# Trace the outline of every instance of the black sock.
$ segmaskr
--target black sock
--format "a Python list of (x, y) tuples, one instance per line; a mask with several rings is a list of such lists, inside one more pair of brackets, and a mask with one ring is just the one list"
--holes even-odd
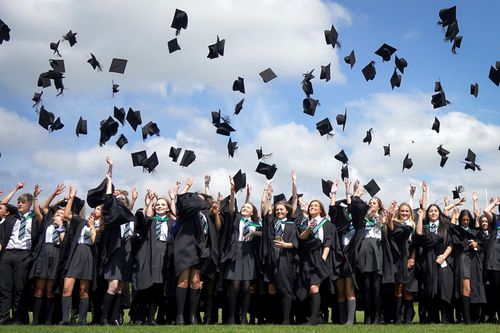
[(310, 304), (311, 312), (310, 316), (309, 321), (313, 323), (317, 323), (319, 318), (318, 318), (321, 302), (321, 297), (319, 293), (319, 292), (310, 295)]
[(43, 304), (43, 297), (36, 297), (34, 298), (33, 309), (33, 314), (32, 323), (33, 325), (37, 325), (40, 324), (40, 316)]
[(395, 297), (394, 302), (394, 321), (396, 324), (400, 324), (403, 323), (403, 311), (402, 306), (403, 298), (401, 297)]
[(176, 295), (177, 313), (177, 317), (178, 317), (184, 314), (184, 310), (186, 297), (187, 293), (187, 288), (183, 288), (177, 287), (176, 290)]
[(462, 300), (462, 311), (463, 319), (465, 324), (469, 324), (471, 323), (470, 310), (470, 297), (469, 297), (462, 295), (461, 302)]
[(235, 312), (236, 310), (239, 293), (239, 289), (240, 281), (232, 281), (229, 286), (228, 291), (228, 315), (227, 320), (229, 324), (234, 324), (235, 322)]
[(213, 323), (212, 320), (213, 307), (214, 299), (213, 301), (214, 296), (208, 295), (207, 296), (205, 304), (205, 308), (204, 319), (205, 323)]
[(53, 324), (54, 306), (54, 298), (52, 297), (46, 299), (45, 324), (47, 325), (51, 325)]
[(200, 297), (200, 289), (190, 289), (190, 320), (197, 315), (197, 311)]
[(290, 323), (290, 315), (292, 302), (291, 298), (286, 295), (282, 295), (281, 298), (281, 304), (283, 316), (282, 320), (282, 324), (289, 325)]
[(345, 324), (347, 321), (347, 302), (345, 301), (340, 301), (338, 302), (339, 316), (340, 324)]
[(62, 297), (62, 321), (66, 323), (69, 323), (69, 315), (72, 302), (72, 297), (70, 296), (66, 296), (68, 297)]
[(79, 324), (80, 324), (84, 325), (86, 322), (86, 318), (89, 305), (89, 299), (87, 298), (81, 298), (79, 304)]
[(112, 307), (113, 301), (115, 297), (115, 295), (107, 293), (106, 293), (103, 298), (102, 312), (101, 315), (101, 322), (107, 321), (110, 317), (109, 314)]
[(347, 318), (346, 323), (347, 325), (351, 325), (354, 324), (355, 320), (356, 312), (356, 299), (352, 299), (354, 300), (348, 300), (347, 303)]
[(404, 300), (404, 323), (407, 324), (411, 323), (413, 319), (414, 313), (414, 305), (413, 300)]
[(251, 296), (250, 293), (250, 281), (244, 281), (241, 290), (241, 317), (242, 321), (241, 324), (246, 324), (247, 320), (247, 315), (250, 305)]
[(111, 320), (114, 321), (118, 321), (120, 316), (121, 305), (122, 295), (121, 293), (117, 293), (119, 294), (115, 294), (114, 297), (113, 307)]
[(148, 323), (152, 323), (155, 319), (155, 316), (157, 308), (154, 301), (150, 301), (148, 308), (148, 317), (147, 321)]

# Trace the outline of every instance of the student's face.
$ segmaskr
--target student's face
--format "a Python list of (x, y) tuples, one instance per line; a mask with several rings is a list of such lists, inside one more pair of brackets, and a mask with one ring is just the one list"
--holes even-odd
[(411, 214), (410, 208), (406, 205), (401, 205), (399, 209), (399, 215), (400, 219), (404, 220), (408, 220), (410, 218)]
[(429, 219), (433, 222), (437, 221), (439, 218), (439, 211), (437, 207), (435, 206), (431, 206), (428, 210), (427, 214)]
[(28, 212), (30, 210), (31, 206), (31, 202), (27, 201), (18, 201), (17, 204), (17, 206), (19, 213), (24, 214)]
[(62, 216), (54, 216), (53, 223), (57, 225), (58, 227), (62, 226), (63, 222), (63, 220)]
[(64, 211), (63, 209), (60, 209), (56, 210), (56, 211), (53, 218), (55, 219), (56, 217), (60, 217), (62, 219), (64, 216)]
[(1, 204), (0, 207), (0, 219), (2, 219), (8, 215), (8, 212), (6, 206), (3, 204)]
[(253, 213), (253, 208), (251, 204), (249, 203), (245, 203), (242, 207), (240, 212), (243, 217), (251, 217)]
[(275, 210), (275, 214), (278, 219), (283, 219), (287, 217), (288, 212), (285, 206), (280, 204), (276, 206)]
[(320, 215), (321, 211), (321, 207), (318, 201), (312, 201), (309, 205), (308, 211), (310, 216), (312, 217), (316, 217), (316, 216)]
[(469, 216), (465, 215), (464, 215), (461, 220), (461, 225), (464, 227), (468, 227), (468, 226), (470, 222), (470, 220)]
[(159, 199), (155, 204), (154, 209), (156, 214), (163, 215), (165, 215), (167, 212), (169, 210), (167, 201), (163, 199)]
[(126, 196), (120, 193), (117, 196), (116, 194), (116, 199), (121, 203), (126, 206), (127, 205)]
[(100, 219), (102, 216), (102, 205), (97, 206), (94, 210), (94, 215), (95, 219)]
[(484, 216), (483, 216), (480, 221), (480, 225), (483, 230), (488, 230), (489, 224), (488, 219)]

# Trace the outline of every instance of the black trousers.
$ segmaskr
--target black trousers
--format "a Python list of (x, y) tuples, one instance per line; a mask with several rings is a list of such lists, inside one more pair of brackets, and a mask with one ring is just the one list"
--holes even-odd
[(12, 305), (12, 318), (13, 322), (24, 322), (28, 318), (26, 305), (24, 299), (24, 293), (29, 273), (29, 266), (28, 257), (31, 251), (27, 250), (5, 250), (0, 261), (0, 271), (2, 275), (2, 279), (0, 279), (0, 319), (9, 318), (9, 312)]

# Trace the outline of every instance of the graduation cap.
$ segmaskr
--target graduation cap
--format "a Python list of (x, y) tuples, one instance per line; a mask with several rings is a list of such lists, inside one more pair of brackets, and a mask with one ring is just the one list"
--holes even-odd
[(366, 135), (364, 139), (363, 138), (363, 143), (367, 143), (370, 144), (372, 140), (372, 133), (373, 129), (371, 127), (366, 133)]
[(51, 42), (49, 45), (50, 49), (54, 51), (53, 54), (56, 54), (57, 56), (61, 57), (61, 55), (58, 49), (60, 42), (61, 41), (56, 41), (58, 42)]
[(440, 130), (440, 122), (436, 116), (435, 118), (432, 126), (432, 130), (436, 131), (438, 134)]
[(142, 124), (142, 120), (140, 111), (135, 111), (131, 108), (129, 107), (126, 118), (128, 122), (135, 132), (137, 128), (137, 126)]
[(196, 157), (194, 151), (189, 150), (185, 150), (182, 159), (181, 158), (180, 166), (187, 167), (193, 162), (195, 161)]
[(158, 158), (156, 152), (154, 152), (151, 156), (144, 160), (142, 165), (144, 169), (148, 171), (148, 173), (151, 173), (159, 164)]
[(331, 69), (331, 63), (329, 63), (329, 64), (325, 66), (321, 66), (320, 80), (324, 80), (323, 79), (327, 82), (329, 82), (331, 78), (331, 73), (330, 67)]
[(63, 94), (64, 89), (64, 85), (62, 80), (64, 77), (62, 73), (58, 73), (51, 70), (50, 72), (49, 70), (49, 77), (51, 77), (53, 79), (55, 88), (59, 91), (56, 97)]
[(220, 124), (221, 120), (221, 112), (220, 110), (218, 111), (213, 111), (211, 112), (212, 120), (212, 124), (217, 127)]
[(114, 81), (112, 81), (112, 97), (114, 97), (114, 94), (119, 92), (119, 85), (114, 83)]
[(34, 102), (35, 102), (32, 107), (38, 107), (39, 103), (41, 102), (41, 98), (43, 94), (43, 90), (39, 93), (35, 92), (33, 97), (32, 100)]
[(309, 115), (314, 116), (316, 109), (317, 105), (320, 105), (319, 100), (318, 100), (311, 98), (308, 97), (303, 100), (303, 112)]
[(443, 91), (442, 85), (440, 81), (435, 81), (434, 90), (434, 92), (439, 92)]
[(385, 43), (376, 51), (375, 50), (375, 54), (379, 55), (385, 61), (390, 61), (390, 59), (392, 55), (397, 49)]
[(264, 83), (266, 83), (276, 78), (277, 76), (271, 68), (267, 68), (267, 69), (259, 73)]
[(173, 162), (177, 162), (178, 158), (180, 155), (182, 148), (180, 148), (170, 147), (169, 157), (173, 159), (172, 160)]
[(390, 80), (391, 86), (393, 90), (395, 86), (396, 87), (400, 87), (402, 75), (397, 73), (396, 68), (395, 68)]
[(470, 169), (474, 171), (476, 170), (476, 167), (480, 172), (481, 170), (480, 166), (476, 164), (476, 154), (470, 149), (468, 149), (467, 157), (465, 159), (466, 162), (461, 162), (464, 163), (465, 163), (465, 169)]
[(101, 65), (95, 56), (91, 53), (90, 52), (91, 58), (86, 61), (92, 66), (92, 67), (95, 71), (97, 68), (97, 71), (102, 71), (102, 67)]
[(54, 123), (49, 126), (49, 132), (52, 132), (63, 128), (64, 126), (64, 125), (61, 121), (59, 116), (54, 122)]
[(257, 167), (256, 170), (257, 173), (265, 175), (268, 180), (272, 179), (277, 170), (276, 164), (270, 165), (263, 162), (260, 162)]
[(390, 156), (390, 144), (389, 144), (385, 146), (383, 146), (384, 152), (384, 156)]
[(465, 161), (475, 163), (476, 159), (476, 154), (470, 149), (468, 149), (467, 158), (466, 156)]
[(80, 115), (80, 117), (77, 124), (75, 132), (78, 138), (80, 134), (85, 135), (87, 135), (87, 120), (84, 120)]
[(244, 78), (240, 77), (238, 77), (238, 79), (233, 82), (232, 90), (234, 91), (238, 91), (244, 94), (245, 94)]
[(258, 148), (260, 149), (256, 149), (256, 151), (258, 159), (266, 159), (268, 157), (272, 156), (272, 153), (268, 154), (263, 154), (262, 147)]
[(347, 178), (349, 178), (348, 166), (347, 165), (343, 165), (345, 166), (342, 166), (341, 171), (341, 179), (343, 180)]
[(138, 166), (142, 166), (144, 165), (144, 161), (147, 159), (147, 155), (146, 150), (136, 152), (132, 153), (131, 154), (133, 165), (134, 167)]
[(219, 36), (217, 36), (217, 42), (214, 44), (208, 46), (209, 50), (209, 55), (208, 53), (207, 58), (212, 59), (217, 58), (220, 56), (218, 55), (223, 56), (224, 54), (225, 39), (220, 40)]
[(158, 136), (160, 135), (160, 131), (156, 123), (155, 123), (151, 121), (142, 127), (142, 134), (143, 140), (146, 140), (146, 137), (155, 135)]
[(238, 115), (242, 109), (243, 108), (244, 98), (238, 102), (235, 107), (235, 110), (234, 114)]
[[(83, 200), (75, 196), (73, 199), (73, 202), (71, 208), (71, 212), (78, 215), (83, 208), (85, 204), (85, 200)], [(68, 200), (65, 199), (57, 203), (56, 207), (61, 208), (63, 208), (67, 206)]]
[(499, 86), (500, 82), (500, 68), (498, 68), (498, 61), (497, 64), (497, 68), (491, 66), (489, 72), (489, 79), (497, 86)]
[(333, 185), (333, 182), (329, 180), (327, 180), (321, 179), (322, 185), (322, 192), (328, 197), (330, 197), (331, 190)]
[(60, 73), (64, 73), (65, 71), (65, 67), (64, 60), (60, 59), (50, 59), (49, 62), (50, 65), (54, 71)]
[(398, 58), (396, 54), (395, 59), (395, 64), (397, 69), (403, 74), (404, 74), (404, 70), (407, 66), (408, 65), (406, 60), (403, 58)]
[(0, 18), (0, 46), (3, 42), (4, 41), (9, 41), (10, 39), (10, 31), (11, 31), (7, 24), (5, 24)]
[(352, 70), (353, 67), (356, 62), (355, 53), (353, 49), (349, 55), (344, 57), (344, 61), (348, 64), (349, 64)]
[(448, 159), (448, 156), (444, 155), (446, 156), (441, 156), (440, 165), (440, 167), (444, 167), (444, 166), (446, 163)]
[(479, 87), (477, 82), (476, 82), (470, 85), (470, 94), (477, 98), (478, 93), (479, 91)]
[(77, 43), (76, 38), (77, 33), (73, 33), (71, 29), (70, 31), (63, 36), (63, 40), (65, 40), (69, 42), (70, 46), (71, 47), (75, 45)]
[(334, 49), (335, 47), (336, 46), (341, 47), (340, 43), (338, 40), (338, 33), (333, 25), (333, 23), (330, 29), (331, 30), (324, 30), (324, 34), (326, 43), (327, 45), (331, 45)]
[(123, 125), (124, 125), (126, 112), (125, 111), (123, 107), (121, 108), (117, 108), (115, 105), (114, 110), (114, 117)]
[(309, 96), (314, 93), (314, 91), (313, 86), (311, 81), (303, 81), (301, 84), (303, 92), (305, 93), (307, 97), (311, 97)]
[(439, 13), (440, 21), (437, 23), (444, 27), (449, 25), (457, 20), (456, 17), (456, 6), (452, 6), (454, 7), (440, 9)]
[(39, 87), (46, 88), (51, 86), (51, 82), (49, 77), (48, 76), (48, 72), (45, 72), (40, 74), (37, 82), (37, 86)]
[(450, 103), (446, 98), (444, 91), (439, 91), (439, 92), (433, 95), (432, 94), (431, 103), (432, 104), (434, 109), (435, 109), (446, 106), (446, 105)]
[(302, 83), (310, 81), (316, 77), (313, 75), (314, 69), (313, 69), (311, 70), (310, 71), (303, 74), (302, 74), (304, 78), (303, 79)]
[(380, 188), (373, 178), (370, 182), (365, 185), (364, 186), (364, 187), (371, 197), (374, 197), (380, 190)]
[[(104, 198), (106, 193), (107, 187), (107, 179), (105, 178), (97, 187), (92, 189), (88, 190), (87, 195), (87, 203), (91, 208), (95, 208), (100, 205), (104, 203)], [(112, 185), (112, 193), (114, 190), (114, 185)]]
[(345, 153), (343, 149), (333, 157), (344, 164), (347, 164), (348, 162), (348, 158)]
[(171, 25), (172, 28), (176, 29), (176, 36), (180, 34), (181, 29), (186, 29), (188, 25), (188, 17), (186, 12), (182, 10), (178, 9), (176, 9), (174, 15)]
[(117, 141), (116, 140), (116, 144), (120, 149), (124, 148), (122, 147), (128, 143), (128, 141), (124, 134), (121, 134)]
[(456, 54), (456, 49), (459, 48), (460, 48), (463, 37), (458, 35), (457, 36), (453, 38), (452, 51), (453, 54)]
[(453, 191), (452, 189), (453, 199), (460, 199), (460, 194), (464, 192), (465, 188), (461, 185), (458, 186), (457, 185)]
[(55, 115), (53, 113), (46, 110), (43, 105), (42, 106), (39, 112), (39, 125), (46, 129), (47, 130), (49, 130), (49, 126), (53, 124), (55, 119)]
[(343, 115), (342, 114), (338, 114), (336, 115), (336, 119), (337, 125), (342, 125), (342, 128), (344, 132), (346, 122), (347, 120), (347, 111), (345, 108), (345, 111)]
[(246, 186), (246, 173), (242, 173), (241, 168), (233, 177), (233, 179), (235, 187), (235, 191), (236, 193), (240, 190), (245, 188)]
[(459, 32), (458, 20), (448, 25), (445, 34), (445, 40), (448, 41), (453, 41), (457, 36)]
[(177, 38), (175, 38), (167, 42), (168, 49), (170, 54), (178, 50), (181, 50), (180, 46), (179, 46)]
[(375, 65), (374, 67), (375, 62), (373, 61), (372, 61), (362, 69), (363, 76), (364, 76), (366, 81), (372, 80), (375, 78), (376, 72)]
[(112, 117), (108, 117), (108, 119), (106, 120), (101, 121), (100, 126), (100, 137), (99, 142), (100, 146), (104, 145), (112, 136), (116, 135), (118, 130), (119, 124)]
[(325, 135), (332, 136), (334, 135), (329, 132), (333, 131), (333, 128), (328, 118), (326, 118), (316, 123), (316, 128), (322, 136)]
[(125, 59), (113, 58), (109, 69), (109, 72), (124, 74), (127, 64), (128, 60)]
[(286, 197), (283, 193), (279, 193), (281, 194), (275, 195), (273, 197), (273, 205), (275, 205), (279, 203), (280, 202), (287, 201), (286, 198)]
[(222, 135), (226, 136), (230, 136), (230, 133), (235, 131), (235, 129), (231, 126), (229, 122), (225, 121), (223, 121), (216, 126), (217, 128), (216, 133)]
[(232, 142), (232, 140), (230, 136), (227, 146), (228, 155), (231, 157), (234, 157), (234, 152), (238, 149), (237, 144), (237, 142)]
[(404, 159), (403, 164), (402, 170), (403, 172), (405, 168), (407, 169), (411, 169), (412, 165), (413, 167), (413, 162), (411, 158), (410, 159), (409, 154), (408, 152)]
[(437, 149), (438, 154), (441, 156), (447, 156), (450, 152), (442, 147), (442, 145), (440, 145)]

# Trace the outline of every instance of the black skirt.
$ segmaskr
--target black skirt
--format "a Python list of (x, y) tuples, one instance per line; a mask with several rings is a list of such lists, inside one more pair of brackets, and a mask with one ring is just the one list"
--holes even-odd
[(382, 275), (383, 256), (383, 252), (380, 239), (372, 238), (365, 238), (362, 242), (358, 255), (356, 264), (361, 273), (377, 272), (378, 274)]
[(72, 258), (70, 258), (70, 263), (66, 277), (84, 280), (93, 280), (94, 270), (94, 262), (92, 252), (90, 245), (78, 244), (76, 247), (74, 254)]
[(318, 248), (304, 253), (301, 258), (302, 260), (300, 268), (300, 279), (301, 287), (309, 290), (310, 285), (320, 285), (330, 274), (328, 265), (326, 261), (322, 257), (322, 248)]
[(152, 283), (162, 284), (164, 283), (165, 265), (165, 255), (167, 251), (167, 242), (157, 240), (153, 240), (152, 267)]
[(56, 278), (58, 265), (59, 253), (59, 246), (55, 245), (51, 243), (47, 243), (43, 245), (43, 246), (33, 266), (33, 277), (41, 279), (49, 279), (53, 280)]
[(104, 278), (108, 280), (131, 281), (132, 262), (130, 254), (131, 250), (131, 243), (130, 239), (126, 242), (122, 240), (121, 245), (111, 256), (106, 264), (104, 268)]
[(226, 267), (224, 274), (224, 278), (229, 280), (244, 281), (248, 281), (253, 280), (257, 278), (257, 270), (255, 256), (255, 250), (252, 242), (244, 242), (238, 241), (236, 245), (236, 250), (233, 257), (234, 258)]
[[(491, 252), (488, 259), (487, 265), (487, 269), (493, 271), (500, 271), (500, 239), (495, 239), (492, 247), (491, 248)], [(500, 229), (499, 231), (496, 232), (500, 232)]]

